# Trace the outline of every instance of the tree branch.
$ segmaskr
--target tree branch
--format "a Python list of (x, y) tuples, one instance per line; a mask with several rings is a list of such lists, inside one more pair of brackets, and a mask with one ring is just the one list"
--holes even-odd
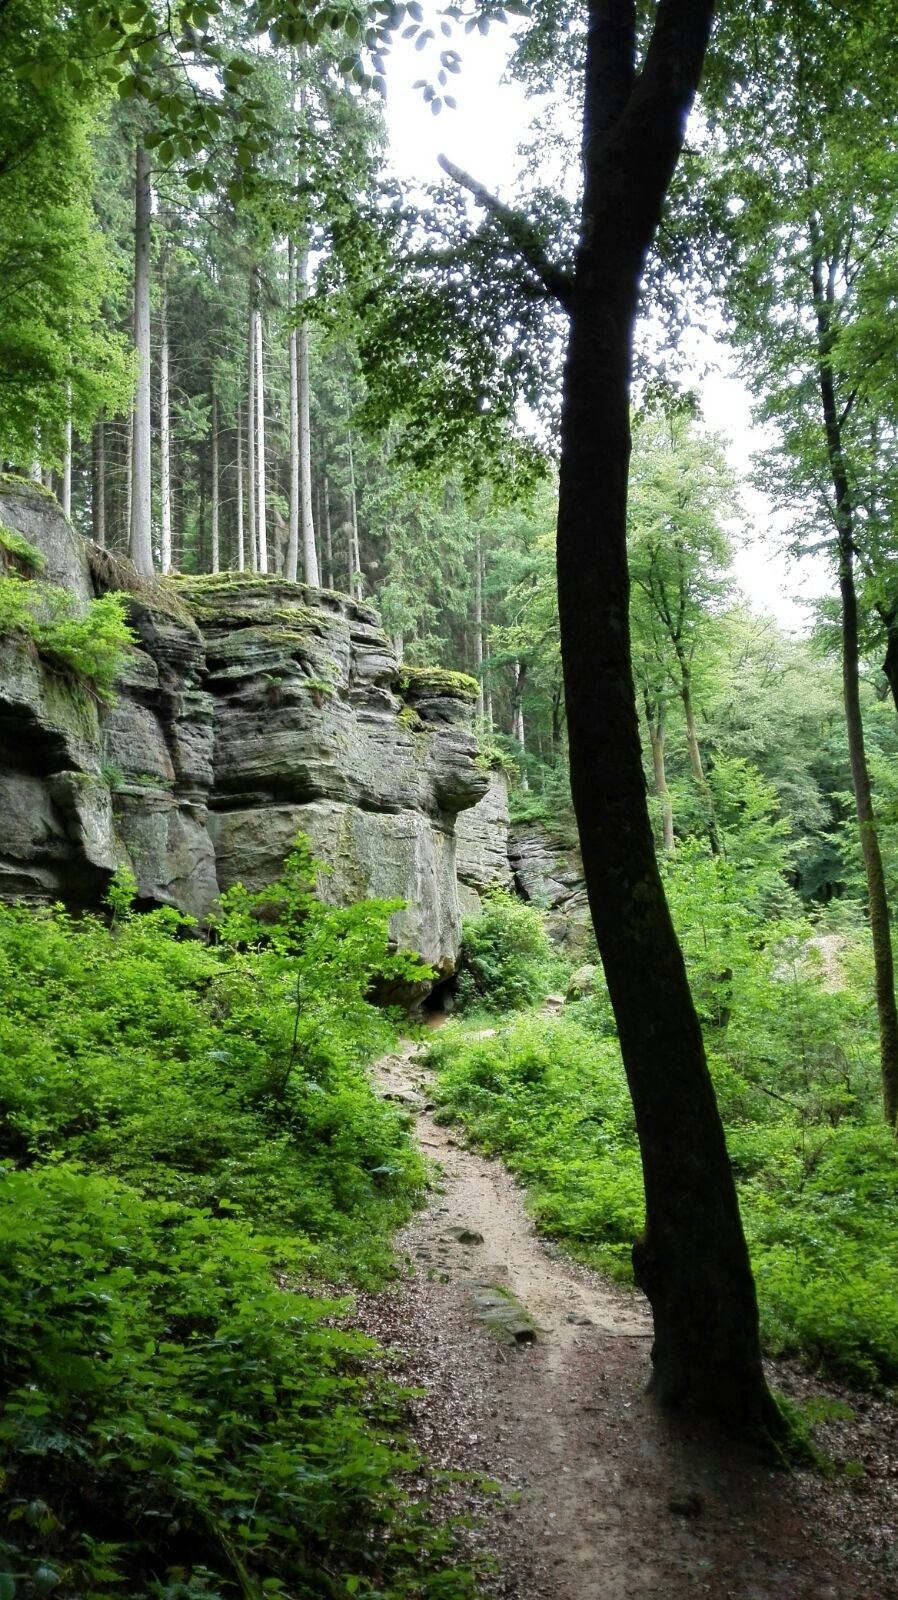
[(509, 243), (538, 277), (548, 296), (558, 300), (564, 309), (569, 309), (572, 291), (572, 281), (568, 274), (548, 257), (535, 227), (523, 213), (502, 202), (469, 174), (455, 165), (444, 154), (438, 157), (440, 167), (452, 180), (471, 193), (476, 203), (491, 214), (502, 225)]

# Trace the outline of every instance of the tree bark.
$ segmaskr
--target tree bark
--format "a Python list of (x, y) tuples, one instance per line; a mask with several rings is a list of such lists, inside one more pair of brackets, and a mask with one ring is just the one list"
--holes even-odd
[(361, 564), (358, 525), (357, 501), (352, 430), (347, 428), (347, 442), (349, 477), (348, 561), (349, 567), (349, 591), (353, 599), (360, 600), (363, 596), (363, 579)]
[[(304, 319), (298, 327), (298, 390), (301, 520), (304, 576), (306, 583), (319, 588), (321, 583), (312, 509), (309, 338), (308, 324)], [(298, 261), (298, 305), (302, 305), (308, 294), (308, 254), (303, 250)]]
[[(296, 582), (298, 575), (300, 524), (300, 443), (299, 396), (298, 334), (295, 324), (291, 326), (289, 338), (289, 501), (288, 538), (285, 563), (285, 574), (289, 582)], [(288, 239), (289, 304), (291, 312), (295, 313), (297, 298), (296, 290), (297, 274), (294, 243)]]
[(245, 569), (244, 522), (244, 480), (242, 418), (241, 406), (238, 400), (236, 420), (236, 556), (237, 570), (242, 573)]
[(136, 152), (135, 207), (134, 337), (137, 359), (137, 377), (132, 436), (132, 471), (129, 534), (129, 555), (140, 573), (146, 576), (153, 575), (152, 536), (151, 439), (150, 255), (151, 205), (150, 165), (148, 152), (139, 145)]
[(106, 469), (105, 424), (102, 414), (97, 421), (94, 432), (94, 479), (92, 503), (92, 531), (94, 540), (101, 548), (106, 546)]
[(256, 463), (256, 403), (255, 396), (256, 370), (255, 271), (254, 267), (250, 273), (248, 341), (247, 449), (248, 455), (248, 482), (247, 513), (249, 569), (253, 572), (258, 570), (256, 527), (256, 508), (257, 486)]
[(478, 528), (475, 537), (474, 613), (475, 655), (475, 675), (477, 679), (478, 689), (476, 706), (478, 719), (482, 721), (485, 714), (484, 680), (483, 627), (482, 571), (481, 536)]
[(163, 574), (170, 573), (172, 566), (172, 527), (170, 358), (167, 281), (163, 267), (160, 312), (160, 382), (159, 386), (160, 500), (160, 566)]
[(332, 590), (335, 582), (332, 531), (330, 508), (328, 476), (325, 472), (323, 479), (323, 512), (326, 566), (326, 584)]
[(72, 466), (73, 436), (71, 412), (71, 383), (67, 383), (67, 402), (69, 409), (66, 419), (65, 428), (61, 500), (62, 509), (66, 517), (70, 519), (72, 510)]
[(842, 631), (842, 679), (852, 784), (867, 888), (880, 1045), (880, 1065), (884, 1115), (889, 1126), (894, 1129), (898, 1120), (898, 1013), (888, 901), (866, 755), (859, 685), (860, 662), (857, 600), (854, 574), (855, 510), (844, 456), (832, 361), (832, 326), (833, 272), (826, 276), (815, 227), (811, 222), (813, 291), (817, 322), (818, 372), (829, 468), (835, 497), (838, 569)]
[(211, 399), (211, 573), (218, 573), (220, 569), (220, 493), (219, 474), (220, 470), (219, 455), (219, 419), (217, 395), (213, 387)]
[(665, 734), (663, 716), (660, 708), (651, 706), (647, 695), (645, 701), (645, 711), (650, 741), (655, 792), (661, 807), (663, 849), (668, 853), (673, 851), (675, 842), (672, 803), (666, 776), (665, 745)]
[(258, 571), (264, 574), (268, 571), (266, 458), (264, 365), (263, 327), (261, 309), (257, 306), (254, 313), (255, 323), (256, 387), (256, 482), (257, 488), (256, 529), (258, 556)]
[(640, 275), (683, 144), (686, 118), (698, 83), (712, 19), (713, 0), (659, 0), (642, 70), (636, 74), (636, 9), (631, 0), (591, 0), (588, 17), (583, 139), (584, 189), (579, 242), (569, 300), (570, 330), (564, 377), (558, 537), (559, 606), (572, 784), (589, 900), (634, 1107), (644, 1173), (647, 1225), (633, 1252), (637, 1279), (651, 1302), (654, 1320), (652, 1393), (665, 1405), (689, 1407), (736, 1427), (779, 1430), (780, 1420), (762, 1374), (756, 1298), (730, 1164), (683, 961), (658, 871), (648, 810), (631, 664), (626, 540), (632, 346)]

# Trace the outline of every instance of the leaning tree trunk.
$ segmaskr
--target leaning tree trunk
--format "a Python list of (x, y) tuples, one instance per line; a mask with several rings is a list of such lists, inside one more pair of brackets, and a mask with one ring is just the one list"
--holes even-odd
[(135, 212), (134, 336), (137, 359), (137, 377), (133, 418), (131, 496), (129, 531), (129, 555), (140, 573), (146, 576), (153, 575), (151, 527), (152, 503), (151, 499), (150, 290), (150, 254), (151, 198), (149, 155), (140, 145), (136, 154)]
[(712, 0), (660, 0), (642, 71), (635, 73), (636, 11), (627, 0), (590, 0), (583, 119), (584, 196), (574, 276), (566, 300), (571, 320), (563, 392), (558, 541), (559, 605), (572, 786), (589, 900), (635, 1112), (645, 1184), (646, 1227), (633, 1252), (637, 1278), (652, 1304), (654, 1331), (652, 1391), (662, 1403), (696, 1409), (738, 1427), (779, 1428), (779, 1415), (766, 1387), (761, 1362), (756, 1297), (730, 1163), (681, 952), (667, 906), (654, 849), (644, 776), (630, 654), (628, 569), (626, 548), (632, 346), (640, 275), (682, 147), (686, 117), (699, 78), (713, 12)]

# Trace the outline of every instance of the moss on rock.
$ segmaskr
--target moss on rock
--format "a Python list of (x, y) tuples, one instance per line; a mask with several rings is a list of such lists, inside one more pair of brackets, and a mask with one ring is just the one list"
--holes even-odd
[(7, 570), (11, 569), (23, 577), (29, 577), (42, 571), (46, 564), (45, 559), (41, 552), (22, 535), (0, 522), (0, 565)]
[(455, 699), (470, 702), (477, 701), (478, 685), (475, 679), (466, 674), (437, 667), (420, 668), (403, 665), (399, 674), (399, 687), (402, 694), (421, 699), (439, 697)]

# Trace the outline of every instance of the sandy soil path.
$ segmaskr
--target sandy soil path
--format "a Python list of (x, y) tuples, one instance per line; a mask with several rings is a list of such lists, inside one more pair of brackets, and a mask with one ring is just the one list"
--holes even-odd
[(411, 1044), (376, 1068), (381, 1093), (406, 1105), (422, 1148), (441, 1175), (427, 1205), (398, 1241), (410, 1274), (388, 1293), (361, 1299), (363, 1325), (399, 1351), (402, 1375), (428, 1392), (413, 1405), (412, 1428), (425, 1452), (442, 1467), (485, 1473), (499, 1484), (498, 1495), (473, 1501), (487, 1522), (479, 1537), (501, 1564), (492, 1592), (518, 1600), (772, 1600), (897, 1600), (898, 1578), (842, 1554), (852, 1514), (851, 1487), (825, 1488), (814, 1474), (787, 1475), (702, 1431), (662, 1417), (642, 1398), (649, 1367), (650, 1324), (644, 1302), (571, 1262), (538, 1238), (523, 1205), (522, 1192), (501, 1164), (462, 1147), (455, 1131), (436, 1125), (428, 1108), (426, 1075)]

